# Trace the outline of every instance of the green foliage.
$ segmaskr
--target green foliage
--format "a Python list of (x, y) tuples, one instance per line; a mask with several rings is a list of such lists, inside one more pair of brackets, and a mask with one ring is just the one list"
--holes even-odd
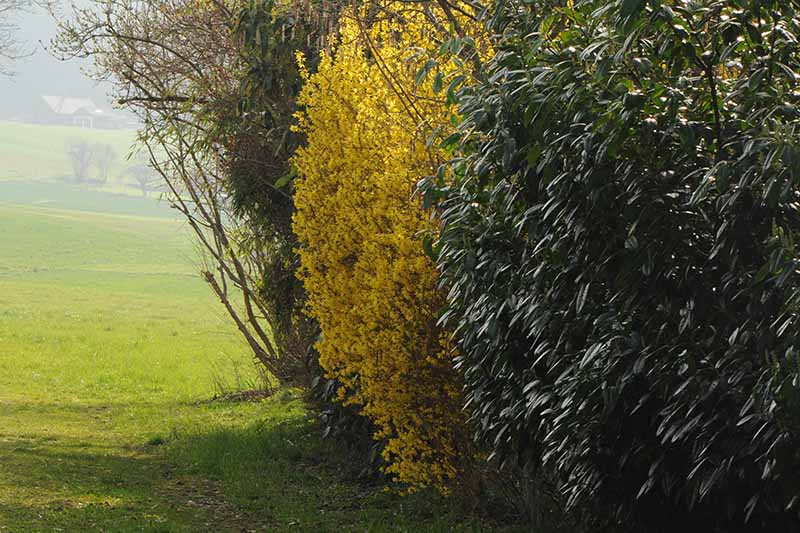
[[(227, 178), (234, 203), (240, 212), (249, 214), (270, 237), (291, 238), (291, 217), (294, 209), (290, 190), (286, 187), (291, 171), (289, 160), (300, 140), (290, 128), (296, 108), (294, 102), (300, 90), (301, 84), (293, 52), (305, 41), (303, 28), (295, 18), (280, 14), (271, 1), (254, 1), (240, 11), (233, 30), (240, 43), (240, 52), (247, 69), (239, 81), (239, 100), (237, 108), (232, 110), (230, 115), (222, 117), (220, 126), (227, 134)], [(293, 34), (295, 38), (284, 38)]]
[(421, 184), (427, 201), (441, 207), (442, 231), (436, 250), (450, 303), (441, 320), (456, 327), (469, 404), (479, 437), (499, 460), (535, 471), (542, 468), (555, 472), (570, 506), (591, 511), (597, 529), (622, 525), (622, 530), (674, 531), (681, 527), (711, 531), (800, 531), (798, 388), (800, 384), (797, 256), (800, 225), (796, 192), (800, 173), (800, 111), (797, 1), (699, 1), (687, 3), (630, 0), (561, 2), (510, 0), (496, 4), (488, 23), (499, 38), (486, 81), (460, 93), (464, 138), (451, 168), (456, 182), (447, 186), (442, 174)]
[(233, 30), (241, 42), (241, 52), (248, 67), (240, 82), (240, 98), (237, 111), (220, 125), (227, 130), (229, 142), (227, 184), (239, 215), (246, 217), (257, 230), (247, 245), (263, 252), (263, 273), (260, 294), (274, 315), (273, 334), (279, 350), (295, 354), (306, 363), (302, 385), (308, 388), (309, 396), (319, 411), (323, 435), (335, 438), (344, 448), (359, 452), (367, 461), (362, 473), (371, 476), (376, 474), (380, 456), (371, 440), (373, 426), (351, 407), (342, 406), (337, 399), (338, 381), (325, 376), (313, 343), (319, 338), (318, 324), (305, 313), (306, 295), (303, 285), (296, 276), (300, 261), (295, 251), (299, 245), (291, 226), (294, 213), (294, 179), (297, 173), (290, 160), (304, 137), (290, 127), (295, 124), (296, 100), (302, 86), (295, 54), (302, 50), (310, 66), (317, 65), (320, 38), (329, 28), (321, 28), (323, 19), (314, 20), (296, 6), (292, 9), (280, 8), (271, 0), (251, 2), (240, 11)]
[(299, 261), (294, 250), (297, 242), (291, 227), (294, 205), (291, 184), (292, 171), (289, 159), (298, 145), (298, 136), (290, 129), (296, 107), (294, 102), (301, 86), (293, 51), (304, 45), (306, 33), (302, 21), (278, 9), (272, 1), (253, 1), (242, 7), (232, 23), (244, 71), (237, 73), (239, 88), (237, 106), (220, 106), (214, 126), (224, 147), (224, 181), (237, 217), (247, 222), (249, 231), (236, 236), (236, 247), (244, 256), (257, 257), (259, 275), (257, 292), (271, 316), (271, 332), (277, 349), (281, 354), (281, 381), (309, 387), (316, 371), (316, 361), (309, 349), (317, 332), (317, 326), (301, 312), (306, 298), (302, 285), (294, 275)]
[(295, 48), (304, 44), (306, 32), (301, 20), (278, 8), (272, 0), (256, 0), (243, 4), (233, 22), (232, 32), (236, 40), (243, 70), (237, 73), (238, 91), (237, 106), (228, 108), (218, 116), (216, 125), (221, 131), (225, 147), (225, 184), (237, 216), (247, 221), (252, 231), (238, 239), (237, 245), (244, 253), (258, 258), (258, 294), (271, 316), (271, 333), (284, 365), (280, 379), (287, 383), (309, 386), (316, 368), (310, 347), (318, 329), (302, 312), (306, 293), (294, 274), (299, 261), (295, 253), (296, 241), (291, 226), (294, 209), (293, 192), (290, 185), (292, 170), (289, 160), (300, 142), (291, 128), (296, 107), (294, 103), (301, 85), (294, 57)]

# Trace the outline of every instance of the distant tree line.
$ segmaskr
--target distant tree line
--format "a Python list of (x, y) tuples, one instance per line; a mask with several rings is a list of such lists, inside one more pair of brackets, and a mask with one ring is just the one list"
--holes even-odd
[[(120, 159), (119, 155), (113, 146), (107, 143), (98, 142), (92, 143), (82, 139), (70, 139), (66, 144), (66, 152), (70, 161), (72, 173), (69, 179), (75, 183), (96, 186), (102, 186), (108, 183), (111, 176), (111, 172)], [(123, 179), (132, 179), (132, 185), (139, 189), (143, 196), (148, 196), (152, 191), (163, 190), (160, 178), (151, 166), (146, 155), (142, 152), (137, 152), (135, 156), (129, 159), (119, 177)]]

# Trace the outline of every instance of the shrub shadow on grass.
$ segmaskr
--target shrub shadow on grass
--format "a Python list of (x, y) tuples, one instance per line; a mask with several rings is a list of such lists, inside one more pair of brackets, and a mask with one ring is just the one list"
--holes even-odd
[(71, 531), (242, 531), (245, 526), (255, 526), (248, 515), (222, 497), (218, 484), (177, 471), (160, 455), (139, 451), (118, 450), (114, 453), (103, 447), (87, 449), (81, 445), (48, 441), (21, 448), (18, 442), (0, 442), (0, 457), (3, 463), (0, 479), (0, 524), (14, 524), (13, 531), (25, 531), (49, 529)]
[[(359, 467), (332, 442), (321, 439), (319, 430), (299, 394), (284, 392), (260, 403), (257, 419), (237, 425), (216, 424), (210, 427), (199, 427), (180, 436), (167, 446), (169, 459), (195, 473), (219, 481), (226, 497), (236, 504), (271, 524), (274, 531), (406, 531), (410, 532), (483, 531), (488, 529), (462, 513), (458, 503), (429, 490), (406, 496), (399, 495), (399, 488), (386, 489), (384, 485), (366, 482), (358, 477)], [(212, 403), (207, 409), (225, 409)]]
[[(61, 503), (55, 502), (47, 506), (17, 505), (0, 504), (0, 532), (35, 531), (83, 531), (124, 532), (171, 532), (186, 531), (180, 525), (156, 513), (151, 513), (146, 516), (134, 512), (124, 507), (119, 507), (106, 503), (97, 503), (76, 505), (66, 501)], [(14, 528), (5, 527), (2, 523), (14, 523)]]
[(100, 528), (164, 520), (162, 516), (168, 509), (162, 508), (154, 498), (153, 483), (159, 479), (159, 466), (147, 457), (125, 456), (116, 455), (107, 447), (91, 448), (90, 452), (83, 444), (47, 439), (25, 439), (0, 442), (0, 456), (3, 466), (0, 476), (0, 523), (14, 524), (14, 531), (39, 530), (47, 528)]
[[(12, 423), (0, 433), (0, 525), (15, 531), (61, 530), (70, 531), (377, 531), (440, 532), (490, 530), (463, 514), (458, 503), (427, 490), (407, 497), (358, 477), (360, 467), (334, 443), (320, 438), (320, 431), (298, 391), (282, 391), (265, 400), (246, 403), (216, 402), (181, 406), (181, 422), (165, 417), (161, 433), (148, 440), (147, 435), (131, 434), (139, 442), (124, 442), (127, 438), (108, 440), (113, 424), (92, 435), (98, 421), (86, 414), (131, 408), (132, 404), (80, 405), (66, 406), (55, 403), (16, 406), (27, 413), (25, 417), (3, 416), (0, 421)], [(43, 433), (41, 427), (62, 416), (69, 419), (69, 425)], [(28, 419), (36, 409), (43, 425), (29, 428), (12, 425)], [(157, 405), (141, 404), (142, 412), (157, 412)], [(69, 433), (82, 424), (80, 434)]]

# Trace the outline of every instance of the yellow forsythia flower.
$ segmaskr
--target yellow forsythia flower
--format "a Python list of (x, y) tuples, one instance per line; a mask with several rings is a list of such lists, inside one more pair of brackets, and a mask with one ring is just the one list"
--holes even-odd
[(421, 233), (436, 226), (413, 193), (416, 181), (435, 172), (444, 155), (437, 149), (426, 148), (426, 137), (436, 125), (448, 125), (453, 112), (431, 88), (431, 84), (415, 85), (415, 72), (437, 53), (435, 30), (422, 13), (401, 2), (388, 6), (402, 11), (402, 20), (381, 21), (366, 29), (350, 11), (342, 16), (339, 37), (331, 53), (323, 54), (317, 72), (309, 75), (301, 57), (301, 72), (307, 81), (298, 102), (304, 111), (298, 114), (298, 129), (307, 135), (307, 145), (298, 151), (294, 161), (298, 171), (294, 228), (301, 242), (302, 279), (309, 295), (309, 311), (319, 321), (323, 336), (317, 347), (324, 370), (344, 384), (343, 400), (355, 405), (378, 426), (377, 439), (386, 440), (387, 471), (412, 487), (433, 485), (443, 489), (457, 473), (467, 442), (459, 379), (452, 365), (452, 347), (447, 333), (435, 326), (443, 298), (437, 287), (437, 272), (421, 246)]

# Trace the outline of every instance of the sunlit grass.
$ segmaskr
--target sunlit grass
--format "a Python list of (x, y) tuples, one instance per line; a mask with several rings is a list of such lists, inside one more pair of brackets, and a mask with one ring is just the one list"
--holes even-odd
[(0, 526), (15, 531), (61, 528), (68, 531), (84, 528), (181, 530), (197, 524), (198, 511), (173, 506), (157, 493), (167, 467), (162, 452), (148, 449), (144, 443), (151, 434), (174, 434), (197, 411), (192, 402), (213, 395), (214, 372), (225, 371), (224, 363), (233, 361), (256, 376), (249, 357), (235, 331), (230, 328), (193, 269), (193, 247), (178, 223), (162, 220), (2, 206), (0, 214), (0, 466)]
[(0, 531), (442, 531), (478, 529), (452, 503), (428, 491), (406, 499), (357, 479), (335, 446), (322, 440), (299, 390), (280, 391), (268, 400), (246, 403), (208, 402), (222, 388), (233, 390), (258, 384), (258, 373), (243, 342), (195, 271), (194, 247), (179, 223), (168, 220), (0, 205)]

